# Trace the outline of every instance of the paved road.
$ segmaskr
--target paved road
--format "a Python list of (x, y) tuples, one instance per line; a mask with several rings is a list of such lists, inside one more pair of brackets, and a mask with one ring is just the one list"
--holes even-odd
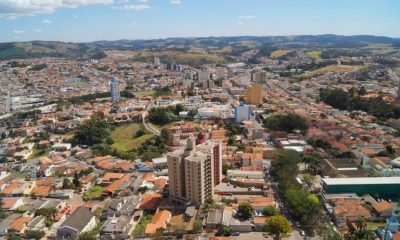
[(158, 136), (162, 133), (157, 129), (154, 127), (153, 126), (150, 122), (146, 121), (147, 111), (145, 111), (144, 113), (143, 111), (142, 118), (143, 124), (147, 130)]

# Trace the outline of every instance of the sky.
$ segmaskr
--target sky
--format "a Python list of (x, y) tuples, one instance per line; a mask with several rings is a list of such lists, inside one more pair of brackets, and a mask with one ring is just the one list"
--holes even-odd
[(138, 39), (150, 39), (174, 37), (241, 36), (245, 35), (264, 36), (318, 34), (328, 34), (355, 35), (364, 34), (395, 37), (400, 37), (400, 0), (0, 0), (0, 42), (40, 40), (51, 40), (77, 42), (87, 42), (99, 40)]

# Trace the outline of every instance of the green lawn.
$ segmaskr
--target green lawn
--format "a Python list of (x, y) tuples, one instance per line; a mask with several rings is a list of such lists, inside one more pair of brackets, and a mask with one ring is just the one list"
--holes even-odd
[(126, 125), (120, 126), (114, 129), (111, 133), (111, 137), (114, 142), (111, 146), (118, 151), (123, 152), (128, 152), (138, 147), (148, 139), (149, 139), (153, 136), (150, 132), (149, 134), (146, 130), (146, 134), (137, 138), (134, 137), (135, 133), (140, 129), (144, 130), (145, 129), (142, 123), (134, 123)]
[(377, 228), (381, 228), (385, 226), (385, 225), (382, 221), (381, 223), (375, 222), (366, 222), (367, 228), (371, 230), (376, 230)]
[(93, 186), (89, 191), (84, 194), (84, 199), (92, 200), (95, 199), (99, 199), (101, 196), (103, 191), (103, 187), (99, 186)]
[(321, 59), (321, 52), (319, 51), (308, 51), (304, 53), (310, 58), (316, 60)]
[(150, 223), (153, 217), (153, 215), (143, 215), (140, 221), (133, 231), (132, 231), (131, 235), (132, 237), (137, 236), (144, 233), (147, 225), (148, 224)]
[(29, 157), (28, 160), (33, 159), (44, 156), (48, 156), (50, 152), (50, 150), (52, 149), (48, 148), (43, 149), (33, 148), (33, 152), (32, 153)]
[(279, 49), (281, 50), (276, 50), (271, 53), (271, 58), (278, 58), (284, 56), (289, 53), (293, 51), (291, 50), (285, 50)]

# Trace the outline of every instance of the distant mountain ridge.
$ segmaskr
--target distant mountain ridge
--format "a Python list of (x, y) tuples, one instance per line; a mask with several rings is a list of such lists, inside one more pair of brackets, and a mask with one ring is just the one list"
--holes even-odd
[(366, 46), (370, 44), (386, 44), (395, 47), (400, 47), (400, 38), (393, 38), (381, 36), (365, 35), (344, 36), (342, 35), (326, 34), (324, 35), (306, 35), (284, 36), (249, 36), (215, 37), (177, 38), (154, 39), (146, 40), (133, 40), (97, 41), (85, 43), (76, 43), (53, 41), (7, 42), (9, 43), (0, 43), (0, 60), (31, 58), (48, 56), (53, 57), (93, 58), (100, 58), (105, 57), (104, 50), (110, 49), (131, 50), (140, 50), (144, 49), (161, 50), (165, 48), (170, 48), (183, 49), (193, 47), (218, 47), (222, 48), (226, 46), (239, 47), (243, 49), (243, 42), (249, 42), (257, 46), (262, 46), (300, 48), (349, 48)]

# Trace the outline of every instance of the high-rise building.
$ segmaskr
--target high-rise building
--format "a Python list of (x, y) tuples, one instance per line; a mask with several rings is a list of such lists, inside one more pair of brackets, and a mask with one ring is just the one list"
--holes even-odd
[(11, 91), (8, 91), (6, 102), (6, 111), (11, 113), (13, 110), (12, 102), (12, 98)]
[(199, 83), (203, 84), (206, 81), (210, 80), (210, 77), (211, 75), (209, 71), (198, 71), (197, 74), (197, 78), (199, 82)]
[(247, 88), (246, 97), (245, 99), (247, 104), (256, 105), (261, 104), (262, 102), (263, 90), (261, 86), (257, 84)]
[(210, 155), (199, 152), (194, 152), (185, 159), (184, 168), (185, 166), (185, 183), (186, 201), (199, 205), (204, 204), (205, 200), (209, 199), (213, 197), (214, 189), (213, 167), (212, 160)]
[(240, 105), (235, 107), (234, 110), (234, 122), (237, 124), (239, 124), (243, 122), (244, 121), (248, 121), (250, 118), (250, 108), (248, 105), (244, 105), (242, 101), (240, 104)]
[(113, 77), (110, 83), (110, 89), (112, 101), (113, 103), (117, 102), (120, 98), (120, 94), (119, 83), (117, 78)]
[(160, 65), (161, 61), (160, 63), (160, 58), (158, 57), (154, 57), (154, 64), (156, 65)]
[(225, 68), (221, 67), (219, 67), (215, 69), (215, 80), (221, 80), (225, 79)]
[(220, 183), (222, 179), (222, 164), (221, 143), (210, 140), (196, 146), (196, 139), (191, 135), (188, 139), (186, 148), (183, 150), (179, 150), (168, 154), (167, 157), (169, 177), (169, 193), (171, 199), (177, 202), (190, 202), (199, 205), (203, 204), (205, 200), (213, 197), (215, 185)]
[(266, 82), (266, 71), (255, 71), (257, 72), (252, 72), (251, 77), (251, 81), (258, 84), (265, 84)]
[(215, 82), (213, 80), (209, 79), (204, 81), (203, 80), (202, 85), (203, 89), (211, 89), (215, 87)]

